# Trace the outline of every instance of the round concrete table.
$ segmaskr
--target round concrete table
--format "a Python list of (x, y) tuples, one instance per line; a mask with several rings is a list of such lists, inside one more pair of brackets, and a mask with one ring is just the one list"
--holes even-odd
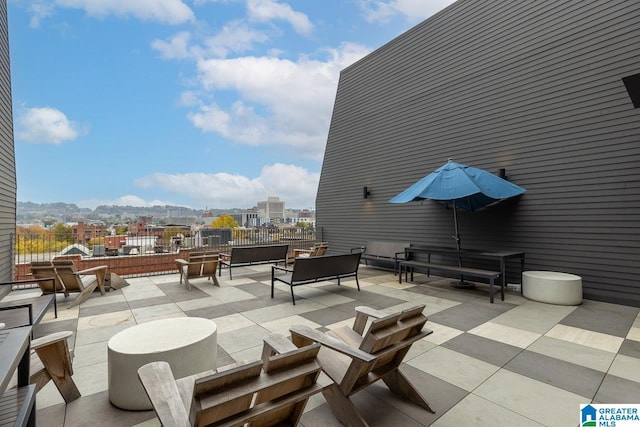
[(565, 273), (549, 271), (525, 271), (523, 274), (523, 296), (529, 299), (540, 302), (561, 305), (579, 305), (582, 301), (583, 296), (582, 289), (582, 281), (581, 277), (576, 275)]
[(147, 322), (126, 329), (113, 336), (108, 343), (108, 386), (109, 398), (112, 404), (122, 409), (133, 410), (148, 410), (153, 408), (137, 375), (137, 371), (141, 366), (154, 361), (168, 361), (176, 379), (216, 368), (217, 348), (217, 325), (209, 319), (186, 317), (178, 317)]

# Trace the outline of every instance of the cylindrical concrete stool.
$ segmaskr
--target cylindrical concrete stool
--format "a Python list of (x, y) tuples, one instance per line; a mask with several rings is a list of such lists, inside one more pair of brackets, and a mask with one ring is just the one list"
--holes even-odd
[(582, 301), (583, 296), (582, 291), (582, 280), (580, 276), (566, 273), (547, 271), (525, 271), (523, 274), (523, 296), (529, 299), (540, 302), (561, 305), (579, 305)]
[(137, 371), (141, 366), (154, 361), (165, 361), (169, 363), (176, 379), (216, 368), (217, 348), (217, 325), (209, 319), (184, 317), (157, 320), (140, 324), (124, 330), (113, 336), (108, 343), (108, 386), (109, 398), (112, 404), (122, 409), (135, 410), (148, 410), (153, 408), (137, 375)]

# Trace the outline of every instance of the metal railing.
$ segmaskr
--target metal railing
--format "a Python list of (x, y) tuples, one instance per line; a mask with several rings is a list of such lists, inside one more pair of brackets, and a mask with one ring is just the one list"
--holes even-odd
[(24, 234), (18, 233), (14, 234), (15, 280), (31, 279), (29, 264), (33, 261), (47, 261), (59, 256), (72, 256), (79, 259), (78, 269), (86, 268), (97, 265), (107, 265), (109, 272), (125, 277), (145, 276), (164, 274), (176, 271), (175, 258), (185, 258), (190, 250), (203, 250), (225, 252), (235, 246), (243, 246), (288, 244), (290, 253), (295, 249), (307, 249), (316, 241), (315, 229), (309, 228), (263, 228), (241, 229), (213, 229), (206, 232), (195, 232), (193, 236), (178, 235), (174, 232), (152, 236), (109, 236), (92, 238), (85, 241), (79, 241), (71, 236), (63, 236), (51, 234)]

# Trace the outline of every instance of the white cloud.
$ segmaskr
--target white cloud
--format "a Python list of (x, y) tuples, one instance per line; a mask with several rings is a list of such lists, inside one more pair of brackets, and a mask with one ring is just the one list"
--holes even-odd
[(143, 188), (157, 188), (171, 193), (185, 195), (191, 200), (193, 206), (246, 207), (253, 206), (258, 200), (265, 200), (269, 196), (276, 196), (285, 201), (287, 207), (297, 208), (314, 206), (319, 179), (319, 173), (312, 173), (303, 168), (294, 165), (274, 164), (263, 167), (260, 176), (253, 178), (221, 172), (216, 174), (192, 173), (177, 175), (158, 173), (143, 177), (135, 181), (134, 185)]
[(236, 101), (229, 112), (220, 109), (216, 104), (204, 105), (200, 107), (200, 111), (196, 113), (189, 113), (187, 116), (194, 126), (206, 132), (215, 132), (229, 139), (255, 146), (263, 144), (269, 133), (268, 125), (265, 119), (254, 113), (253, 109), (246, 106), (242, 101)]
[(411, 22), (423, 20), (451, 4), (456, 0), (361, 0), (362, 7), (365, 12), (365, 18), (370, 22), (384, 22), (397, 15), (401, 15)]
[(197, 67), (202, 88), (210, 92), (226, 90), (237, 91), (239, 98), (227, 111), (217, 104), (200, 106), (200, 111), (187, 115), (194, 125), (206, 132), (216, 132), (234, 141), (256, 145), (267, 145), (282, 144), (298, 148), (308, 157), (320, 160), (324, 149), (339, 75), (341, 70), (367, 54), (369, 50), (360, 45), (344, 44), (337, 49), (329, 50), (326, 60), (301, 58), (296, 61), (271, 57), (243, 57), (228, 59), (211, 59), (198, 61)]
[(267, 41), (267, 36), (261, 32), (251, 29), (245, 24), (239, 21), (234, 21), (225, 25), (219, 33), (214, 36), (207, 38), (205, 41), (207, 52), (217, 57), (226, 57), (229, 52), (238, 53), (244, 52), (250, 50), (255, 42), (262, 43)]
[(171, 205), (176, 205), (172, 203), (158, 200), (148, 201), (134, 195), (126, 195), (113, 200), (101, 199), (89, 199), (80, 201), (76, 203), (79, 207), (94, 209), (98, 206), (124, 206), (143, 207), (147, 207)]
[(29, 8), (29, 12), (31, 13), (30, 26), (32, 28), (38, 28), (42, 20), (53, 14), (54, 9), (54, 5), (46, 1), (38, 0), (31, 4)]
[(311, 34), (313, 30), (313, 26), (306, 14), (294, 11), (290, 5), (278, 2), (274, 0), (247, 0), (247, 6), (250, 20), (258, 22), (268, 22), (277, 19), (286, 21), (300, 34), (307, 35)]
[(55, 0), (56, 5), (60, 7), (83, 9), (89, 16), (103, 17), (111, 15), (123, 16), (124, 17), (131, 16), (142, 20), (155, 21), (174, 25), (183, 23), (194, 20), (194, 15), (191, 9), (181, 0)]
[(168, 41), (160, 40), (156, 40), (152, 41), (151, 46), (154, 50), (158, 51), (164, 59), (183, 59), (193, 57), (199, 57), (202, 52), (197, 46), (189, 46), (189, 43), (191, 36), (189, 32), (180, 32), (171, 37)]
[(75, 140), (78, 136), (86, 134), (88, 130), (69, 120), (65, 114), (59, 110), (48, 107), (42, 107), (40, 108), (26, 108), (18, 115), (16, 134), (17, 139), (28, 142), (51, 144), (60, 144), (69, 141)]
[(166, 59), (201, 59), (207, 56), (212, 56), (222, 58), (226, 57), (230, 53), (241, 53), (252, 49), (254, 43), (262, 43), (268, 40), (266, 35), (258, 31), (252, 30), (245, 24), (239, 21), (234, 21), (227, 24), (215, 35), (204, 39), (201, 46), (194, 44), (190, 44), (192, 35), (188, 32), (179, 32), (167, 40), (162, 40), (156, 39), (151, 43), (151, 47), (158, 52)]

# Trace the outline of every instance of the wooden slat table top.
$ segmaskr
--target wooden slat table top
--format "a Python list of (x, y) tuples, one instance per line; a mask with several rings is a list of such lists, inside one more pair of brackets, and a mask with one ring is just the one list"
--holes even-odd
[(29, 346), (32, 327), (27, 326), (16, 328), (0, 330), (0, 396), (4, 393), (8, 384), (17, 368), (22, 356)]
[(35, 403), (35, 385), (29, 385), (24, 387), (16, 388), (10, 390), (0, 397), (0, 427), (5, 427), (26, 426), (30, 415), (32, 414)]
[[(34, 326), (38, 324), (52, 305), (54, 301), (54, 295), (52, 294), (4, 302), (0, 301), (0, 307), (11, 307), (21, 305), (32, 304), (33, 322)], [(9, 310), (0, 310), (0, 323), (5, 323), (5, 328), (11, 328), (29, 325), (29, 316), (27, 308), (19, 308), (21, 309)]]

